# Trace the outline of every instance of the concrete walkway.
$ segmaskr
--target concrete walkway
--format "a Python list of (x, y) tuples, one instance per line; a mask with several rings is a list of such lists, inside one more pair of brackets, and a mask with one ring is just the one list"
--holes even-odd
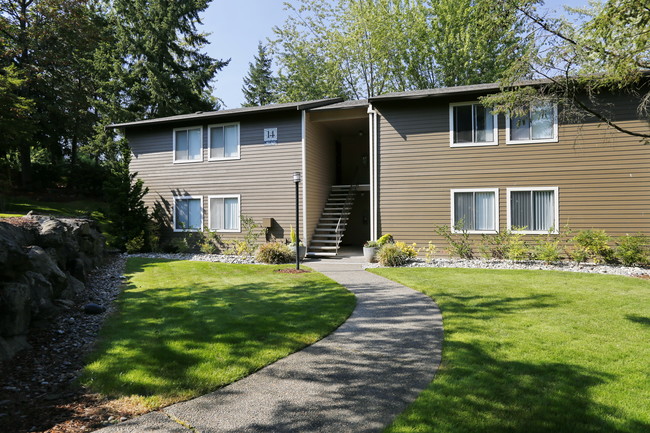
[(133, 432), (207, 433), (214, 432), (379, 432), (409, 405), (433, 378), (441, 359), (442, 335), (442, 320), (439, 310), (429, 297), (396, 283), (362, 270), (360, 256), (342, 259), (311, 260), (305, 264), (337, 281), (352, 291), (357, 296), (357, 305), (351, 317), (337, 330), (322, 340), (218, 391), (100, 430), (102, 433)]

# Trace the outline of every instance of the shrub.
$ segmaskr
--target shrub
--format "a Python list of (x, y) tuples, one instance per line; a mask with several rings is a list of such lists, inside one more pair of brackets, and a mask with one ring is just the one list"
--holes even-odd
[(145, 244), (145, 234), (143, 230), (139, 235), (128, 240), (125, 244), (126, 252), (130, 254), (142, 252), (144, 248)]
[(650, 262), (650, 258), (646, 246), (648, 241), (647, 237), (641, 234), (635, 235), (626, 235), (618, 239), (615, 255), (622, 264), (626, 266), (632, 266), (637, 265), (642, 266), (646, 265)]
[(378, 247), (382, 247), (383, 245), (391, 243), (394, 243), (394, 239), (392, 235), (390, 234), (386, 234), (382, 236), (377, 240), (377, 245)]
[(536, 259), (541, 260), (548, 264), (554, 263), (560, 261), (562, 257), (560, 245), (560, 241), (558, 240), (544, 239), (546, 240), (540, 240), (538, 244), (534, 247), (534, 254)]
[(367, 241), (364, 245), (364, 247), (369, 248), (378, 248), (378, 246), (379, 246), (377, 241)]
[(385, 243), (378, 251), (376, 257), (378, 261), (381, 266), (395, 267), (404, 265), (408, 261), (408, 257), (406, 253), (397, 245), (392, 243)]
[(204, 230), (198, 244), (201, 252), (205, 254), (218, 254), (221, 250), (222, 243), (220, 235), (215, 232), (205, 229)]
[(486, 259), (504, 259), (506, 258), (512, 232), (509, 229), (492, 235), (484, 234), (481, 235), (481, 243), (479, 250), (482, 256)]
[(513, 261), (520, 261), (525, 260), (530, 258), (530, 250), (527, 244), (522, 238), (524, 234), (518, 233), (510, 233), (508, 240), (506, 254), (506, 258)]
[(258, 241), (261, 236), (266, 234), (266, 230), (264, 227), (259, 231), (260, 225), (254, 222), (253, 218), (243, 215), (241, 217), (241, 226), (244, 237), (243, 241), (235, 241), (235, 252), (239, 255), (244, 255), (249, 256), (254, 254), (257, 247)]
[(286, 245), (279, 242), (270, 242), (262, 244), (258, 247), (255, 259), (259, 262), (270, 264), (277, 264), (290, 263), (295, 260), (295, 253)]
[(416, 243), (411, 244), (413, 245), (408, 245), (404, 242), (396, 242), (395, 245), (405, 254), (407, 258), (413, 258), (417, 257), (419, 250)]
[(171, 250), (174, 252), (183, 253), (188, 253), (192, 249), (189, 242), (187, 236), (177, 237), (172, 239), (170, 243)]
[(573, 260), (577, 263), (579, 264), (585, 262), (589, 259), (589, 255), (587, 251), (585, 249), (581, 248), (577, 248), (571, 252), (570, 255), (572, 259)]
[(450, 227), (446, 225), (435, 227), (436, 233), (444, 238), (449, 244), (448, 251), (450, 255), (455, 255), (464, 259), (473, 259), (473, 254), (471, 244), (469, 240), (469, 235), (465, 229), (460, 233), (452, 233)]
[(585, 252), (587, 256), (597, 263), (615, 263), (616, 259), (613, 249), (608, 244), (611, 239), (604, 230), (582, 230), (572, 239), (577, 245), (577, 247)]
[(425, 258), (426, 263), (432, 263), (432, 262), (437, 250), (436, 245), (433, 244), (430, 240), (426, 249)]

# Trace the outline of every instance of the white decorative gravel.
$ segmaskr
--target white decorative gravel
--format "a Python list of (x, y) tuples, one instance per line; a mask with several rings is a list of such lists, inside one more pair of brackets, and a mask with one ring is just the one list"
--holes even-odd
[(186, 260), (195, 261), (216, 262), (234, 264), (263, 264), (254, 260), (254, 257), (250, 256), (244, 257), (236, 255), (207, 254), (181, 253), (140, 253), (138, 254), (130, 254), (129, 257), (138, 257), (158, 259)]
[[(549, 265), (541, 261), (524, 261), (516, 262), (507, 260), (461, 259), (433, 259), (429, 264), (422, 259), (416, 258), (409, 261), (404, 267), (462, 268), (495, 269), (513, 270), (517, 269), (540, 270), (548, 270), (619, 275), (629, 276), (650, 275), (650, 268), (632, 267), (586, 263), (577, 264), (572, 262), (565, 262)], [(243, 257), (235, 255), (205, 254), (157, 253), (130, 254), (129, 257), (139, 257), (159, 259), (185, 260), (215, 262), (234, 264), (264, 264), (256, 261), (253, 257)], [(382, 267), (377, 263), (368, 263), (363, 265), (363, 268), (375, 268)], [(309, 258), (303, 264), (309, 265)]]
[[(456, 259), (433, 259), (429, 264), (422, 259), (417, 258), (409, 261), (404, 267), (463, 268), (497, 269), (516, 270), (520, 269), (537, 270), (548, 270), (619, 275), (629, 276), (650, 275), (650, 268), (632, 267), (586, 263), (577, 264), (572, 262), (563, 262), (551, 265), (546, 264), (541, 261), (525, 261), (517, 262), (506, 260)], [(382, 266), (376, 263), (370, 263), (363, 266), (366, 268), (377, 268)]]

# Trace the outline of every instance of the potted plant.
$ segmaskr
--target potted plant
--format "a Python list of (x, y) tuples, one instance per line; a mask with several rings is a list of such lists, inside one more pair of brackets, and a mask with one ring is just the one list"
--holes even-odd
[[(291, 225), (290, 230), (290, 240), (289, 247), (293, 250), (291, 251), (295, 251), (296, 244), (297, 240), (297, 235), (295, 231)], [(302, 242), (301, 241), (298, 247), (298, 255), (301, 260), (305, 258), (306, 254), (306, 248)]]
[(377, 241), (368, 241), (364, 244), (363, 249), (363, 251), (364, 257), (368, 263), (372, 263), (374, 260), (375, 255), (378, 248), (378, 244)]

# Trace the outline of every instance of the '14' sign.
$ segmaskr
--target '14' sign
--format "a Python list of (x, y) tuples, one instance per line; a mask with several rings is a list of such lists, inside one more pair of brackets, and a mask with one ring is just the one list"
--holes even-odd
[(267, 128), (265, 129), (264, 130), (264, 144), (267, 145), (276, 145), (277, 143), (277, 128)]

